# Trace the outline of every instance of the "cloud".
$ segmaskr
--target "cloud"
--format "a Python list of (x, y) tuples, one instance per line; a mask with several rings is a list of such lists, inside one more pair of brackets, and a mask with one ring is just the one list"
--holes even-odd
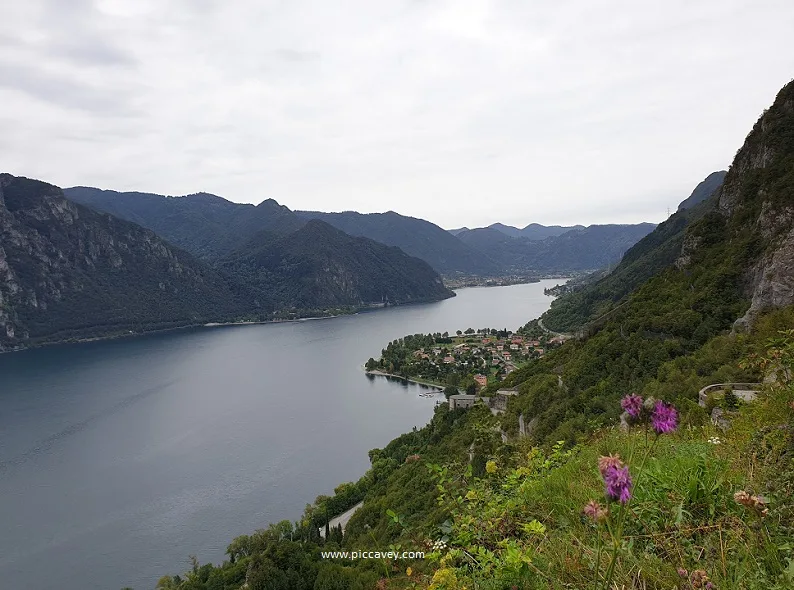
[(794, 6), (788, 0), (609, 1), (563, 0), (556, 2), (440, 0), (217, 2), (135, 0), (31, 0), (13, 5), (0, 36), (0, 123), (15, 147), (6, 162), (15, 172), (67, 186), (77, 184), (174, 194), (204, 191), (255, 204), (270, 196), (295, 209), (395, 211), (429, 219), (445, 227), (493, 223), (596, 223), (659, 220), (711, 171), (726, 167), (755, 120), (794, 71), (794, 58), (787, 41), (794, 22)]

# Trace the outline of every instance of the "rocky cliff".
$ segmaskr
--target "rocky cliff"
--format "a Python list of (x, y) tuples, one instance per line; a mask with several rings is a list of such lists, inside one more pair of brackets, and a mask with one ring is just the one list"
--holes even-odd
[(779, 92), (773, 105), (763, 113), (737, 154), (717, 195), (717, 210), (726, 220), (726, 232), (732, 240), (743, 241), (754, 260), (743, 274), (745, 293), (751, 300), (750, 308), (739, 322), (740, 326), (753, 319), (760, 312), (766, 309), (781, 307), (794, 303), (794, 82), (790, 82)]
[(0, 350), (14, 349), (37, 343), (169, 327), (234, 317), (242, 312), (256, 308), (255, 295), (229, 285), (222, 275), (157, 237), (153, 232), (106, 214), (101, 214), (66, 200), (59, 188), (40, 181), (0, 174)]

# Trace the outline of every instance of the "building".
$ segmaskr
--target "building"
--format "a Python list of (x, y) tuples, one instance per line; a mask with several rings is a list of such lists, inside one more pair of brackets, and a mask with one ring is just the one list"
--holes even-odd
[(449, 356), (448, 356), (444, 358), (443, 361), (446, 364), (450, 364), (456, 361), (455, 360), (453, 357)]
[(476, 402), (478, 398), (476, 395), (462, 394), (457, 394), (449, 397), (449, 406), (450, 410), (471, 408)]
[(519, 350), (519, 345), (517, 344), (511, 344), (510, 346), (510, 350), (516, 351)]
[(505, 411), (507, 408), (508, 400), (512, 397), (518, 395), (518, 391), (515, 389), (499, 389), (491, 398), (491, 407), (498, 411)]
[(487, 377), (481, 374), (477, 374), (473, 377), (475, 381), (480, 387), (485, 387), (487, 384)]

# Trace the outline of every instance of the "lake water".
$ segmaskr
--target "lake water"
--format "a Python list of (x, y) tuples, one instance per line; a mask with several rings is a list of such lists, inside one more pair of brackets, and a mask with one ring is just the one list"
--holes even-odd
[(561, 281), (551, 280), (533, 284), (460, 290), (455, 298), (437, 303), (392, 308), (353, 316), (291, 323), (195, 329), (127, 339), (54, 347), (0, 356), (0, 588), (80, 590), (87, 588), (150, 590), (160, 576), (188, 570), (188, 554), (195, 554), (201, 562), (222, 562), (226, 546), (234, 537), (283, 519), (296, 520), (319, 493), (329, 494), (338, 483), (355, 480), (369, 468), (367, 450), (384, 446), (397, 435), (428, 422), (437, 398), (419, 397), (420, 387), (366, 376), (361, 367), (368, 357), (377, 357), (387, 342), (406, 334), (486, 327), (514, 329), (545, 311), (552, 300), (542, 290)]

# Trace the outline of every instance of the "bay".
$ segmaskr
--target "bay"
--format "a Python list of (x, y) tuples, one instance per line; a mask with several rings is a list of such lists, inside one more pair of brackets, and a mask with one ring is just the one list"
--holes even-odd
[(546, 280), (532, 284), (459, 290), (455, 298), (436, 303), (391, 308), (345, 317), (277, 324), (202, 328), (124, 339), (59, 346), (0, 356), (0, 587), (9, 588), (77, 590), (87, 588), (151, 590), (161, 575), (180, 573), (189, 568), (188, 555), (195, 554), (201, 562), (221, 562), (231, 539), (283, 519), (296, 520), (318, 494), (330, 494), (338, 483), (357, 479), (368, 469), (368, 451), (429, 420), (438, 397), (419, 397), (425, 387), (366, 376), (361, 367), (368, 357), (377, 357), (387, 342), (407, 334), (489, 327), (514, 329), (545, 312), (551, 301), (542, 291), (561, 280)]

